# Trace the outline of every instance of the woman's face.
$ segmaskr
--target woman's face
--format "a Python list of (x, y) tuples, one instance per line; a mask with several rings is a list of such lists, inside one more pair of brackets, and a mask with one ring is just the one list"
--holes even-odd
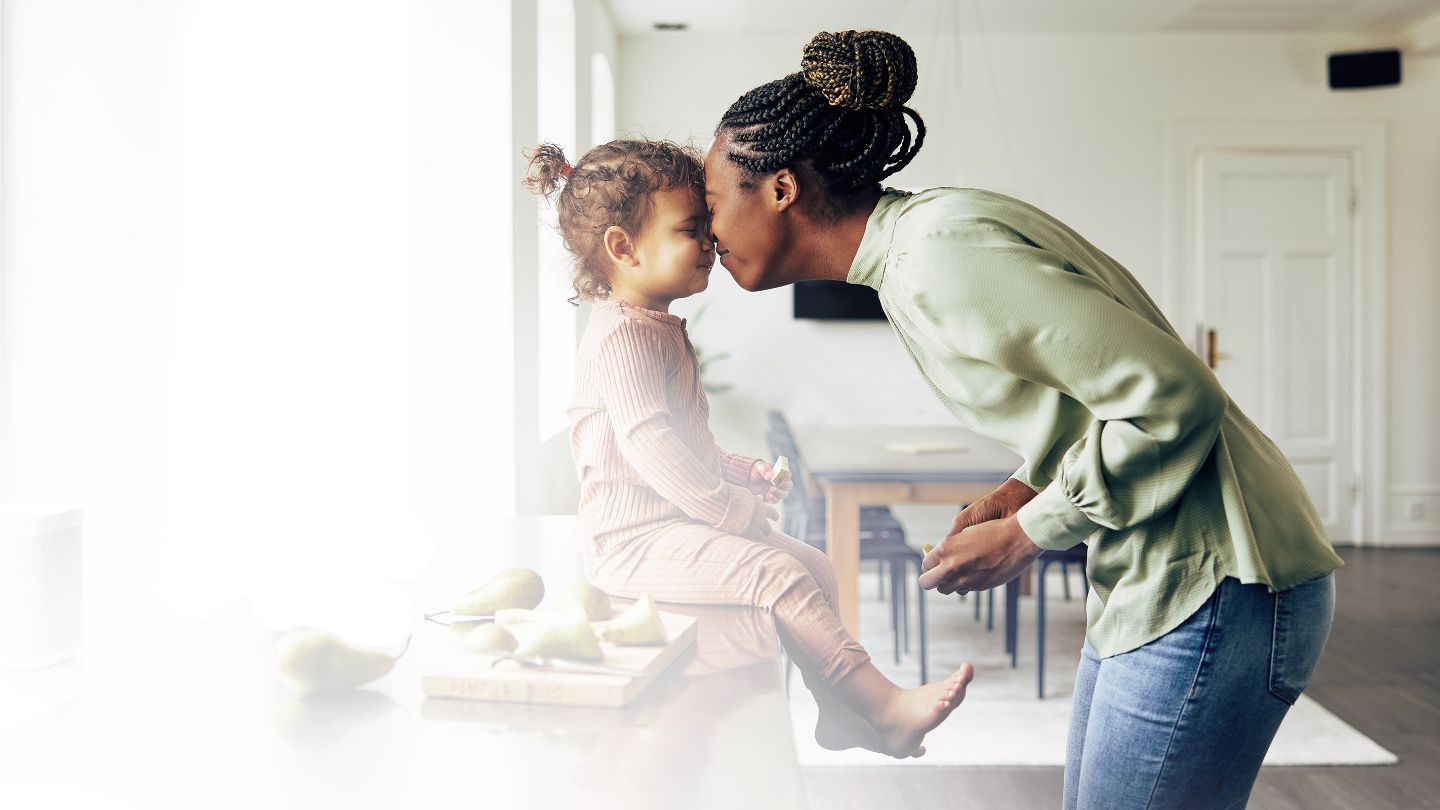
[(784, 253), (785, 229), (781, 213), (783, 209), (767, 190), (768, 186), (763, 181), (748, 189), (740, 186), (746, 172), (727, 157), (726, 136), (720, 135), (713, 143), (705, 159), (706, 203), (709, 210), (711, 233), (715, 243), (717, 257), (739, 286), (750, 291), (770, 289), (789, 283), (779, 262)]

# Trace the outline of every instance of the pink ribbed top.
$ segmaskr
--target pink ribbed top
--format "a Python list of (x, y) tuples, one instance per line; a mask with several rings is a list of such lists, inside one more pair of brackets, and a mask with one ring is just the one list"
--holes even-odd
[(700, 522), (732, 534), (754, 536), (770, 530), (759, 498), (745, 486), (755, 459), (719, 449), (708, 426), (709, 406), (700, 377), (698, 363), (682, 318), (612, 300), (596, 303), (579, 346), (573, 398), (569, 409), (572, 453), (580, 481), (579, 520), (582, 530), (600, 551), (634, 537), (678, 522)]

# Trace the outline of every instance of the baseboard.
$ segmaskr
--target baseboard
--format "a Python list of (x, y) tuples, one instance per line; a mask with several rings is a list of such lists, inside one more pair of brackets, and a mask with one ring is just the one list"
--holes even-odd
[(1371, 547), (1440, 547), (1440, 526), (1421, 528), (1389, 528), (1380, 542), (1367, 545)]
[(1393, 484), (1387, 488), (1384, 529), (1378, 546), (1440, 546), (1440, 486), (1424, 484)]

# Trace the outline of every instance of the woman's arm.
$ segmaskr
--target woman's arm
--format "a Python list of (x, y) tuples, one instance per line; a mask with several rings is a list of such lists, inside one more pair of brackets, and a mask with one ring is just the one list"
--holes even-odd
[(1177, 337), (1116, 301), (1100, 283), (1070, 270), (1062, 258), (1027, 242), (1011, 229), (988, 221), (962, 224), (963, 233), (929, 239), (905, 261), (923, 269), (917, 288), (926, 298), (915, 306), (942, 342), (954, 352), (995, 365), (1017, 376), (1055, 389), (1081, 403), (1095, 418), (1082, 438), (1066, 451), (1055, 479), (1017, 513), (1020, 526), (1034, 543), (1044, 548), (1066, 549), (1082, 541), (1098, 528), (1122, 529), (1142, 523), (1170, 509), (1197, 474), (1214, 445), (1229, 400), (1210, 370)]
[(726, 481), (719, 469), (704, 463), (672, 427), (664, 386), (667, 375), (660, 342), (647, 326), (627, 320), (604, 338), (598, 352), (602, 364), (601, 395), (623, 455), (652, 488), (691, 517), (730, 533), (744, 535), (766, 528), (767, 509), (747, 488)]

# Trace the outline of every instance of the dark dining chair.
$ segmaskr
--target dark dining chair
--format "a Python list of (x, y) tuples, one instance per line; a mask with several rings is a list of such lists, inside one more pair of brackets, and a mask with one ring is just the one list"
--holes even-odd
[[(860, 560), (877, 560), (882, 566), (882, 578), (888, 568), (890, 591), (890, 606), (894, 661), (899, 664), (902, 646), (909, 653), (909, 581), (918, 578), (924, 554), (906, 543), (903, 526), (887, 506), (862, 506), (860, 521)], [(824, 497), (815, 484), (783, 413), (771, 410), (766, 440), (772, 455), (785, 455), (789, 460), (794, 484), (785, 506), (782, 528), (786, 533), (823, 551), (826, 547), (826, 507)], [(917, 586), (920, 683), (928, 682), (927, 620), (924, 593)]]

